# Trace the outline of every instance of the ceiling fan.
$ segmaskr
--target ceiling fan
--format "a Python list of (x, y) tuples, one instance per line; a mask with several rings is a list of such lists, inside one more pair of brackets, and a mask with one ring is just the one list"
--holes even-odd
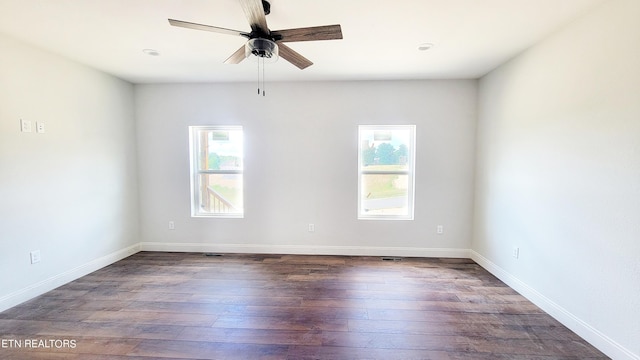
[(299, 28), (271, 31), (267, 25), (266, 17), (270, 12), (270, 2), (266, 0), (239, 0), (251, 27), (251, 31), (247, 32), (189, 22), (172, 19), (168, 19), (169, 23), (173, 26), (232, 35), (238, 35), (248, 39), (247, 43), (240, 48), (223, 62), (230, 64), (238, 64), (251, 54), (263, 60), (276, 59), (280, 56), (302, 70), (314, 63), (309, 60), (283, 43), (290, 42), (343, 39), (340, 25), (333, 25)]

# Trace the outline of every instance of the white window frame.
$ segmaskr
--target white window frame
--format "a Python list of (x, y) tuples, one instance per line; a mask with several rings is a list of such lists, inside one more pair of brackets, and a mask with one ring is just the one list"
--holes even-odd
[[(198, 165), (201, 159), (199, 152), (201, 139), (199, 135), (203, 131), (241, 131), (244, 135), (242, 126), (214, 125), (208, 125), (204, 126), (189, 126), (190, 163), (190, 169), (191, 215), (193, 217), (222, 218), (244, 218), (244, 206), (237, 212), (218, 212), (204, 211), (201, 202), (201, 175), (206, 174), (239, 175), (243, 175), (244, 171), (244, 160), (241, 170), (201, 170)], [(244, 188), (241, 189), (244, 193)]]
[[(416, 134), (416, 125), (359, 125), (358, 128), (358, 192), (358, 220), (414, 220), (415, 179)], [(395, 170), (391, 171), (367, 170), (363, 165), (362, 151), (363, 137), (363, 131), (391, 131), (394, 130), (410, 130), (409, 143), (409, 153), (407, 159), (407, 170)], [(408, 210), (406, 215), (388, 214), (367, 214), (363, 206), (362, 191), (362, 179), (363, 175), (377, 175), (375, 174), (395, 175), (408, 175), (407, 204)]]

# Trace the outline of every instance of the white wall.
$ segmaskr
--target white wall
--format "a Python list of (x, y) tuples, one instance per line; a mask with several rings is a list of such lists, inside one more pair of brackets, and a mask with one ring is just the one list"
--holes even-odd
[[(484, 77), (480, 82), (475, 214), (473, 242), (474, 258), (519, 290), (527, 294), (546, 310), (615, 359), (640, 359), (640, 20), (640, 2), (636, 0), (614, 0), (605, 3), (583, 18)], [(520, 247), (520, 259), (512, 257), (512, 247)]]
[[(135, 251), (129, 247), (138, 242), (138, 222), (133, 85), (0, 35), (0, 161), (0, 279), (0, 311)], [(20, 133), (20, 118), (31, 121), (34, 128), (32, 133)], [(42, 262), (31, 265), (29, 252), (40, 249)], [(34, 131), (37, 120), (46, 123), (45, 133), (39, 134)]]
[[(138, 131), (142, 249), (170, 250), (309, 253), (467, 256), (470, 248), (477, 81), (461, 81), (267, 83), (267, 97), (256, 96), (255, 84), (135, 85)], [(357, 124), (417, 124), (416, 204), (414, 221), (357, 221)], [(207, 219), (190, 217), (188, 125), (231, 124), (245, 126), (245, 219)], [(445, 225), (445, 235), (435, 235), (437, 224)], [(307, 232), (307, 223), (315, 223), (315, 233)], [(176, 230), (168, 230), (168, 221), (175, 221)]]

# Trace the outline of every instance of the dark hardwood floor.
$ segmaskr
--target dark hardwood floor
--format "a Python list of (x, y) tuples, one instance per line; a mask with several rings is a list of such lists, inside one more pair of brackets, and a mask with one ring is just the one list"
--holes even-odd
[(202, 254), (141, 252), (0, 314), (0, 359), (7, 359), (420, 359), (608, 359), (604, 355), (472, 261), (463, 259), (404, 258), (400, 261), (384, 261), (378, 257), (242, 255), (206, 256)]

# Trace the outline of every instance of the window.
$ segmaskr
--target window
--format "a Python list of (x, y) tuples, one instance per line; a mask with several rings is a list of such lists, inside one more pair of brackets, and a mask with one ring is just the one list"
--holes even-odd
[(192, 217), (214, 217), (237, 218), (243, 217), (243, 131), (241, 126), (190, 126), (191, 189)]
[(415, 125), (403, 125), (401, 126), (359, 126), (359, 142), (358, 219), (366, 219), (413, 220), (415, 153)]

